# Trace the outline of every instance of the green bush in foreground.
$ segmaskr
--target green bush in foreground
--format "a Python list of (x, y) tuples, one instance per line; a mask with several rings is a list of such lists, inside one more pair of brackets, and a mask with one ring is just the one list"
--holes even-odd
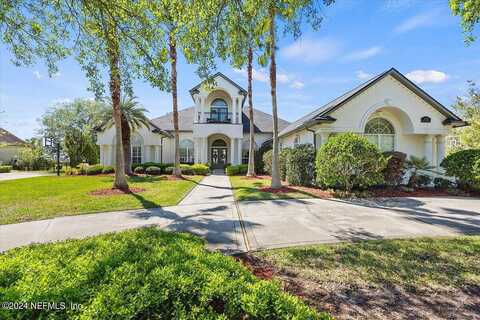
[(162, 173), (161, 168), (160, 168), (156, 166), (150, 166), (145, 169), (145, 173), (148, 175), (160, 175)]
[(350, 191), (354, 187), (363, 188), (382, 183), (383, 181), (383, 171), (387, 164), (387, 160), (376, 146), (368, 141), (365, 137), (352, 133), (342, 133), (331, 138), (321, 147), (317, 153), (316, 165), (317, 181), (320, 186), (327, 187), (337, 187)]
[(316, 313), (297, 298), (283, 292), (277, 283), (258, 280), (244, 267), (232, 258), (205, 250), (203, 241), (191, 235), (164, 232), (154, 228), (144, 228), (94, 237), (81, 240), (72, 240), (51, 244), (36, 245), (12, 250), (0, 255), (0, 297), (2, 301), (39, 301), (72, 303), (81, 304), (81, 310), (26, 310), (20, 311), (0, 309), (0, 319), (31, 319), (35, 318), (54, 319), (229, 319), (329, 319), (329, 315)]
[(293, 185), (306, 186), (310, 186), (314, 183), (315, 179), (315, 159), (316, 151), (312, 144), (302, 144), (296, 146), (290, 150), (286, 159), (286, 180), (289, 184)]
[(102, 170), (102, 173), (105, 174), (110, 174), (115, 172), (115, 170), (113, 166), (104, 166)]
[[(289, 148), (284, 148), (279, 151), (279, 171), (281, 180), (286, 180), (286, 164), (289, 153), (291, 149)], [(272, 174), (272, 150), (267, 150), (263, 155), (264, 171), (270, 175)]]
[(7, 165), (3, 165), (1, 166), (0, 167), (0, 173), (8, 173), (12, 170), (12, 166)]

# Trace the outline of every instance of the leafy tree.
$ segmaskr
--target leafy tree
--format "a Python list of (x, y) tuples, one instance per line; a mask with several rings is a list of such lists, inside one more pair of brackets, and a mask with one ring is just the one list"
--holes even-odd
[[(231, 1), (226, 3), (223, 9), (222, 21), (217, 29), (217, 51), (220, 57), (224, 60), (229, 60), (234, 67), (239, 69), (247, 67), (247, 77), (248, 87), (247, 91), (250, 128), (249, 137), (249, 154), (247, 176), (255, 176), (255, 138), (253, 106), (252, 74), (253, 66), (254, 50), (258, 55), (258, 50), (263, 47), (264, 39), (265, 34), (257, 33), (255, 29), (261, 20), (258, 12), (251, 10), (246, 6), (245, 1)], [(262, 61), (264, 66), (266, 61)]]
[[(102, 96), (104, 91), (103, 73), (107, 70), (109, 87), (115, 125), (116, 136), (121, 137), (121, 124), (120, 99), (122, 87), (131, 93), (131, 85), (129, 67), (130, 60), (136, 58), (137, 37), (141, 38), (143, 28), (137, 26), (141, 16), (144, 3), (124, 0), (109, 1), (99, 0), (82, 1), (70, 0), (43, 1), (27, 0), (11, 1), (0, 9), (0, 18), (3, 40), (13, 53), (17, 64), (31, 65), (38, 59), (44, 60), (49, 68), (50, 73), (55, 72), (57, 68), (56, 63), (61, 59), (73, 53), (85, 72), (90, 82), (90, 90), (94, 91), (97, 97)], [(117, 138), (116, 153), (116, 166), (114, 184), (115, 188), (127, 189), (128, 185), (124, 172), (124, 162), (122, 140)]]
[(26, 139), (26, 146), (19, 151), (18, 159), (15, 164), (14, 164), (16, 168), (30, 170), (37, 170), (46, 169), (52, 164), (52, 160), (48, 152), (44, 148), (42, 139), (36, 138)]
[[(139, 105), (138, 101), (136, 101), (136, 97), (128, 97), (124, 96), (121, 100), (120, 105), (122, 124), (122, 144), (124, 149), (125, 165), (125, 174), (132, 175), (131, 150), (131, 133), (142, 126), (149, 127), (150, 125), (149, 121), (145, 114), (147, 110)], [(108, 109), (104, 116), (105, 118), (105, 126), (109, 127), (114, 126), (112, 114), (112, 109)]]
[(450, 0), (450, 7), (454, 15), (458, 15), (461, 19), (461, 23), (463, 30), (465, 34), (465, 41), (468, 45), (476, 39), (473, 33), (475, 26), (480, 20), (480, 0)]
[(277, 32), (277, 19), (282, 21), (283, 34), (291, 33), (295, 39), (299, 38), (301, 34), (301, 27), (305, 22), (313, 27), (314, 30), (318, 30), (322, 22), (321, 11), (323, 5), (328, 6), (335, 2), (332, 0), (246, 0), (245, 5), (248, 11), (253, 12), (261, 18), (255, 29), (256, 36), (260, 38), (260, 35), (266, 35), (265, 42), (266, 46), (260, 61), (270, 61), (269, 71), (272, 103), (273, 129), (272, 170), (271, 188), (281, 188), (278, 161), (279, 150), (278, 131), (277, 98), (276, 87), (276, 68)]
[(452, 148), (454, 150), (448, 150), (454, 152), (459, 150), (468, 149), (480, 149), (480, 90), (473, 81), (469, 81), (468, 95), (466, 98), (458, 97), (456, 102), (452, 107), (460, 114), (463, 119), (469, 123), (469, 126), (462, 127), (454, 129), (452, 136), (456, 143)]
[(177, 72), (178, 50), (182, 53), (188, 62), (200, 64), (197, 72), (202, 78), (206, 78), (211, 68), (214, 64), (212, 46), (213, 40), (212, 21), (218, 12), (219, 5), (217, 1), (155, 0), (154, 1), (145, 1), (144, 7), (146, 13), (141, 20), (142, 30), (146, 30), (143, 35), (142, 42), (136, 47), (143, 49), (137, 52), (138, 56), (143, 57), (141, 63), (136, 66), (135, 70), (153, 86), (163, 90), (167, 89), (171, 92), (172, 100), (175, 148), (175, 157), (173, 175), (181, 176), (179, 140), (178, 113), (177, 82)]
[(42, 116), (40, 120), (42, 126), (38, 133), (43, 136), (53, 137), (63, 142), (63, 148), (70, 160), (70, 165), (75, 166), (81, 162), (87, 162), (91, 164), (97, 163), (99, 158), (97, 146), (95, 144), (95, 128), (101, 124), (104, 115), (108, 106), (100, 102), (84, 99), (76, 99), (72, 102), (62, 103), (48, 109)]

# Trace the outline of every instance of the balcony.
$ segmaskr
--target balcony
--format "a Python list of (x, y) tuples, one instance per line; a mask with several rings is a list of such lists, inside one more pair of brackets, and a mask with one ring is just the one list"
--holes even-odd
[[(232, 113), (230, 112), (221, 112), (215, 111), (217, 112), (205, 112), (204, 115), (205, 123), (231, 123), (232, 121)], [(199, 115), (199, 120), (200, 118), (200, 113)]]

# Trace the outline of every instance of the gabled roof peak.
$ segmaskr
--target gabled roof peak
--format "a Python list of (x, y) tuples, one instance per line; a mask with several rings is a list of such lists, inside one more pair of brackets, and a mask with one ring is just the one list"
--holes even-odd
[[(246, 95), (247, 91), (242, 87), (231, 79), (222, 73), (220, 72), (218, 72), (216, 73), (209, 78), (214, 79), (220, 77), (222, 78), (237, 88), (238, 88), (239, 92), (240, 93)], [(191, 95), (192, 95), (197, 92), (201, 85), (207, 81), (208, 80), (204, 80), (202, 81), (191, 89), (189, 91)]]

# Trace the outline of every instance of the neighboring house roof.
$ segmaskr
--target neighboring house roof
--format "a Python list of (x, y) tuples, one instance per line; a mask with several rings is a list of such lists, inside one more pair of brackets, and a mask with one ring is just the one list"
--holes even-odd
[[(272, 133), (272, 117), (271, 115), (256, 109), (254, 109), (254, 113), (255, 133)], [(181, 131), (193, 131), (194, 115), (195, 109), (194, 107), (190, 107), (178, 111), (179, 129)], [(151, 120), (155, 125), (165, 130), (170, 131), (174, 131), (173, 122), (173, 113), (169, 112), (168, 114)], [(247, 108), (243, 108), (242, 119), (244, 133), (249, 133), (249, 120)], [(279, 131), (288, 126), (289, 122), (279, 118), (278, 123)]]
[(1, 144), (14, 145), (22, 145), (27, 144), (23, 140), (14, 135), (8, 131), (2, 128), (0, 128), (0, 146)]
[(382, 79), (389, 75), (393, 77), (412, 91), (446, 117), (444, 124), (452, 124), (455, 126), (463, 126), (467, 123), (461, 119), (436, 100), (397, 70), (394, 68), (390, 69), (377, 75), (353, 89), (326, 104), (303, 117), (292, 123), (290, 125), (280, 132), (279, 136), (283, 136), (314, 124), (334, 122), (336, 119), (330, 116), (329, 114), (336, 110), (358, 95)]
[[(217, 77), (221, 77), (230, 83), (237, 88), (238, 88), (241, 94), (246, 95), (247, 93), (247, 91), (235, 82), (221, 72), (217, 72), (217, 73), (210, 77), (213, 79)], [(188, 91), (192, 94), (200, 88), (203, 83), (208, 80), (205, 80), (203, 81)]]

